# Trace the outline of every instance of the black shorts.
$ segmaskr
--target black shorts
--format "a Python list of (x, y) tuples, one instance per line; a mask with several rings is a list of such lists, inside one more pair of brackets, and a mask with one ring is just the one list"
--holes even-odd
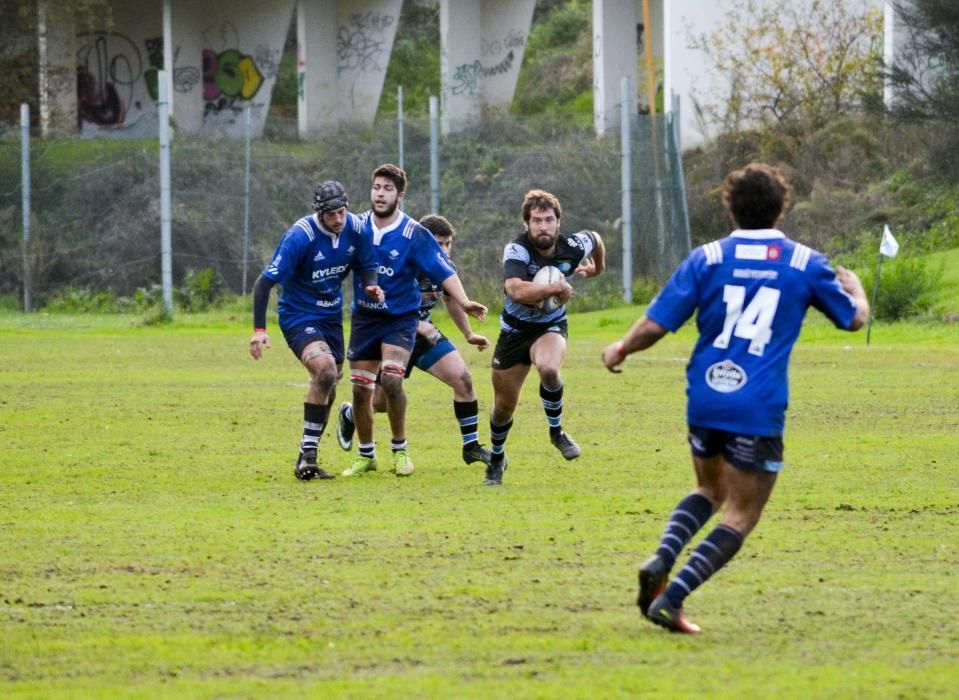
[(752, 436), (715, 429), (689, 426), (688, 439), (693, 455), (702, 458), (713, 457), (721, 453), (726, 461), (738, 468), (747, 471), (761, 471), (775, 473), (782, 471), (784, 450), (782, 436)]
[(528, 327), (522, 330), (512, 331), (501, 331), (495, 347), (492, 359), (492, 368), (504, 370), (518, 364), (531, 365), (530, 348), (538, 339), (547, 333), (557, 333), (565, 339), (569, 336), (566, 319), (553, 324), (543, 324), (540, 328)]

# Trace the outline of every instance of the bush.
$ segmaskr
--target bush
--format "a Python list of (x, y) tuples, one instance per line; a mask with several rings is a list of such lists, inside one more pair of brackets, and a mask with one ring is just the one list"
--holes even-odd
[[(872, 311), (874, 319), (886, 321), (896, 321), (911, 318), (917, 318), (929, 315), (934, 301), (934, 292), (942, 280), (944, 269), (941, 265), (928, 264), (916, 258), (897, 258), (883, 262), (880, 276), (878, 295)], [(870, 299), (874, 297), (876, 280), (874, 271), (868, 271), (860, 275)]]
[(186, 311), (205, 311), (215, 304), (222, 293), (223, 287), (222, 280), (212, 268), (206, 268), (198, 272), (188, 269), (180, 288), (174, 290), (174, 299), (178, 306)]

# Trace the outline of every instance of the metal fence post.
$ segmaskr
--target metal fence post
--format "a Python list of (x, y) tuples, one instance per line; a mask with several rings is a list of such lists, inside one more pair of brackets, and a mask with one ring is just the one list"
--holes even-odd
[(169, 104), (169, 92), (166, 71), (160, 71), (158, 76), (159, 96), (158, 107), (160, 154), (160, 191), (161, 223), (161, 276), (163, 301), (167, 313), (172, 316), (173, 310), (172, 269), (172, 238), (171, 203)]
[(624, 299), (628, 304), (633, 302), (632, 227), (632, 139), (630, 119), (631, 94), (629, 78), (625, 76), (621, 78), (621, 191), (622, 251), (622, 278)]
[(403, 88), (401, 84), (397, 88), (397, 111), (398, 133), (398, 164), (400, 168), (405, 170), (404, 163), (404, 116), (403, 93)]
[(440, 205), (439, 170), (439, 99), (435, 96), (430, 96), (429, 101), (430, 125), (430, 204), (432, 212), (438, 213)]
[(242, 253), (242, 295), (246, 297), (250, 228), (250, 195), (251, 163), (251, 144), (252, 134), (251, 117), (252, 105), (248, 103), (245, 109), (245, 180), (244, 203), (244, 233)]
[(32, 312), (32, 266), (30, 252), (31, 199), (30, 144), (30, 112), (28, 103), (22, 103), (20, 112), (21, 116), (22, 211), (22, 224), (23, 230), (22, 239), (23, 279), (24, 288), (23, 293), (24, 312)]
[(692, 250), (691, 235), (688, 210), (688, 204), (685, 183), (684, 169), (682, 156), (680, 126), (681, 122), (680, 103), (680, 96), (675, 94), (672, 97), (672, 110), (671, 114), (673, 142), (675, 152), (677, 181), (674, 185), (678, 188), (682, 214), (682, 222), (685, 232), (685, 251), (686, 255)]

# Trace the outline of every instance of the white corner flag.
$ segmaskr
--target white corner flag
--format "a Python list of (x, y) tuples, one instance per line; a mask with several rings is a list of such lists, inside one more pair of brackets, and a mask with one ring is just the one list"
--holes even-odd
[(888, 224), (884, 228), (880, 248), (880, 254), (890, 258), (894, 258), (897, 256), (899, 249), (899, 245), (890, 230)]

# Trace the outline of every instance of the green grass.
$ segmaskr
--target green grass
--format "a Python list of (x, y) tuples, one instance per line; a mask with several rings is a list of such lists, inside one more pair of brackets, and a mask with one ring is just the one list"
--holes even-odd
[(936, 299), (933, 305), (933, 312), (938, 316), (950, 315), (953, 321), (959, 320), (959, 248), (936, 253), (923, 257), (927, 265), (942, 266), (943, 273), (936, 291)]
[[(0, 315), (0, 697), (638, 697), (946, 697), (957, 688), (959, 520), (959, 326), (942, 324), (876, 325), (868, 349), (863, 334), (842, 334), (813, 313), (794, 354), (785, 469), (762, 522), (731, 565), (689, 599), (686, 609), (705, 632), (698, 638), (676, 637), (641, 621), (634, 605), (636, 565), (654, 548), (670, 510), (693, 483), (683, 421), (683, 367), (695, 334), (688, 328), (628, 361), (623, 375), (610, 375), (597, 362), (600, 349), (623, 332), (637, 311), (625, 308), (574, 315), (566, 371), (566, 426), (585, 448), (581, 460), (566, 464), (549, 444), (534, 381), (527, 382), (508, 446), (511, 463), (502, 489), (483, 488), (481, 470), (461, 464), (449, 389), (419, 372), (411, 379), (409, 435), (418, 473), (402, 481), (385, 472), (331, 482), (298, 483), (292, 476), (306, 376), (275, 331), (274, 346), (258, 364), (245, 353), (250, 330), (246, 314), (181, 315), (168, 327), (142, 327), (133, 317)], [(484, 416), (490, 404), (489, 354), (466, 349)], [(328, 433), (320, 460), (339, 472), (349, 461)], [(386, 456), (387, 428), (382, 416), (376, 424), (381, 456)], [(493, 338), (495, 321), (482, 327)]]

